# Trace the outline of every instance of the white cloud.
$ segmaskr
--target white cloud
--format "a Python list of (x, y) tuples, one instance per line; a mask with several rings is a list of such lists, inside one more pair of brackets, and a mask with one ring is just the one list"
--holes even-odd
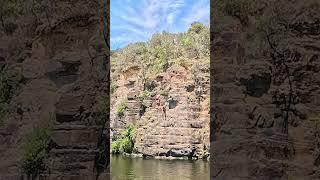
[(170, 13), (167, 17), (167, 21), (170, 25), (171, 24), (174, 22), (174, 18), (175, 14), (174, 13)]
[[(209, 0), (195, 0), (187, 3), (187, 0), (135, 0), (137, 1), (129, 0), (113, 0), (111, 4), (111, 44), (115, 43), (120, 44), (130, 43), (132, 42), (148, 40), (153, 33), (164, 31), (173, 31), (174, 32), (185, 29), (182, 26), (188, 27), (193, 21), (209, 21)], [(181, 14), (183, 12), (186, 14)]]
[(190, 26), (191, 24), (192, 23), (196, 21), (203, 21), (209, 23), (210, 17), (210, 7), (208, 4), (208, 0), (199, 0), (192, 8), (187, 15), (183, 18), (183, 22), (184, 21), (186, 26)]

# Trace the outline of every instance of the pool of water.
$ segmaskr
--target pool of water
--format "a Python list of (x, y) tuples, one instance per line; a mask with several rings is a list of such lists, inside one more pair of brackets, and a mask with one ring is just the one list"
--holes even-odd
[(165, 160), (151, 159), (133, 158), (121, 156), (111, 155), (111, 179), (114, 180), (209, 180), (210, 167), (208, 161), (198, 160), (194, 161), (190, 160)]

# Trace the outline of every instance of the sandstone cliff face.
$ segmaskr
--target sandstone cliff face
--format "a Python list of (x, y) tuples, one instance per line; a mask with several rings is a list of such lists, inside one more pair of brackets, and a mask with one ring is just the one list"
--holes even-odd
[(36, 127), (45, 127), (49, 124), (52, 131), (52, 139), (48, 157), (46, 161), (47, 171), (41, 174), (49, 179), (94, 179), (96, 172), (96, 157), (99, 150), (99, 140), (102, 136), (103, 123), (109, 124), (108, 119), (98, 120), (98, 116), (101, 112), (101, 102), (109, 98), (104, 94), (108, 94), (108, 65), (106, 61), (106, 47), (103, 40), (103, 24), (102, 13), (103, 7), (102, 2), (82, 0), (80, 1), (32, 1), (19, 2), (18, 6), (22, 7), (22, 14), (15, 17), (8, 17), (5, 23), (14, 25), (11, 33), (0, 31), (0, 59), (6, 72), (19, 74), (22, 80), (19, 87), (10, 102), (10, 112), (0, 128), (0, 149), (1, 153), (0, 162), (0, 179), (18, 179), (24, 175), (21, 169), (21, 164), (23, 153), (23, 145), (27, 143), (25, 137)]
[[(318, 156), (318, 137), (317, 122), (311, 119), (318, 119), (320, 110), (319, 102), (320, 92), (319, 81), (320, 77), (319, 40), (320, 33), (319, 18), (320, 1), (283, 1), (237, 1), (239, 5), (232, 1), (214, 1), (212, 5), (214, 14), (211, 36), (212, 40), (211, 52), (212, 82), (212, 93), (211, 150), (212, 158), (211, 179), (280, 179), (319, 179)], [(231, 6), (235, 11), (227, 11)], [(238, 7), (241, 2), (243, 11)], [(249, 2), (255, 2), (249, 6)]]
[[(143, 76), (146, 70), (139, 53), (133, 54), (131, 59), (126, 59), (127, 52), (129, 48), (133, 49), (132, 45), (116, 52), (111, 57), (112, 62), (111, 69), (112, 82), (111, 85), (117, 87), (111, 96), (111, 133), (114, 135), (119, 134), (127, 125), (134, 124), (137, 128), (134, 147), (134, 153), (140, 153), (149, 156), (156, 156), (189, 157), (208, 158), (209, 144), (209, 56), (196, 57), (190, 52), (169, 60), (174, 62), (179, 58), (188, 63), (184, 64), (170, 64), (167, 69), (162, 72), (156, 73), (145, 82)], [(117, 115), (117, 107), (121, 102), (126, 102), (127, 107), (122, 118)], [(150, 95), (141, 100), (141, 95), (146, 92)], [(160, 97), (159, 104), (157, 104), (156, 97)], [(162, 111), (165, 107), (165, 113)], [(169, 38), (174, 39), (174, 36)]]

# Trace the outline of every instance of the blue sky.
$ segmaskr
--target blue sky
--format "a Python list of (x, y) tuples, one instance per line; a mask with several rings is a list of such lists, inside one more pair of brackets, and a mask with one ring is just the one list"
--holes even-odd
[(207, 24), (209, 24), (210, 14), (210, 0), (111, 0), (110, 5), (110, 31), (111, 35), (110, 40), (112, 50), (119, 48), (121, 48), (130, 43), (148, 40), (152, 34), (163, 31), (172, 32), (183, 32), (187, 30), (192, 22), (197, 21)]

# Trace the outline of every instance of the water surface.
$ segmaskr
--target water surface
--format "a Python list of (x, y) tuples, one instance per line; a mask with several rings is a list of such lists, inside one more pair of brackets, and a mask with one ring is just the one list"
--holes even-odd
[(121, 156), (111, 155), (111, 179), (114, 180), (209, 180), (209, 161), (198, 160), (194, 161), (188, 160), (163, 160), (151, 159), (133, 158)]

